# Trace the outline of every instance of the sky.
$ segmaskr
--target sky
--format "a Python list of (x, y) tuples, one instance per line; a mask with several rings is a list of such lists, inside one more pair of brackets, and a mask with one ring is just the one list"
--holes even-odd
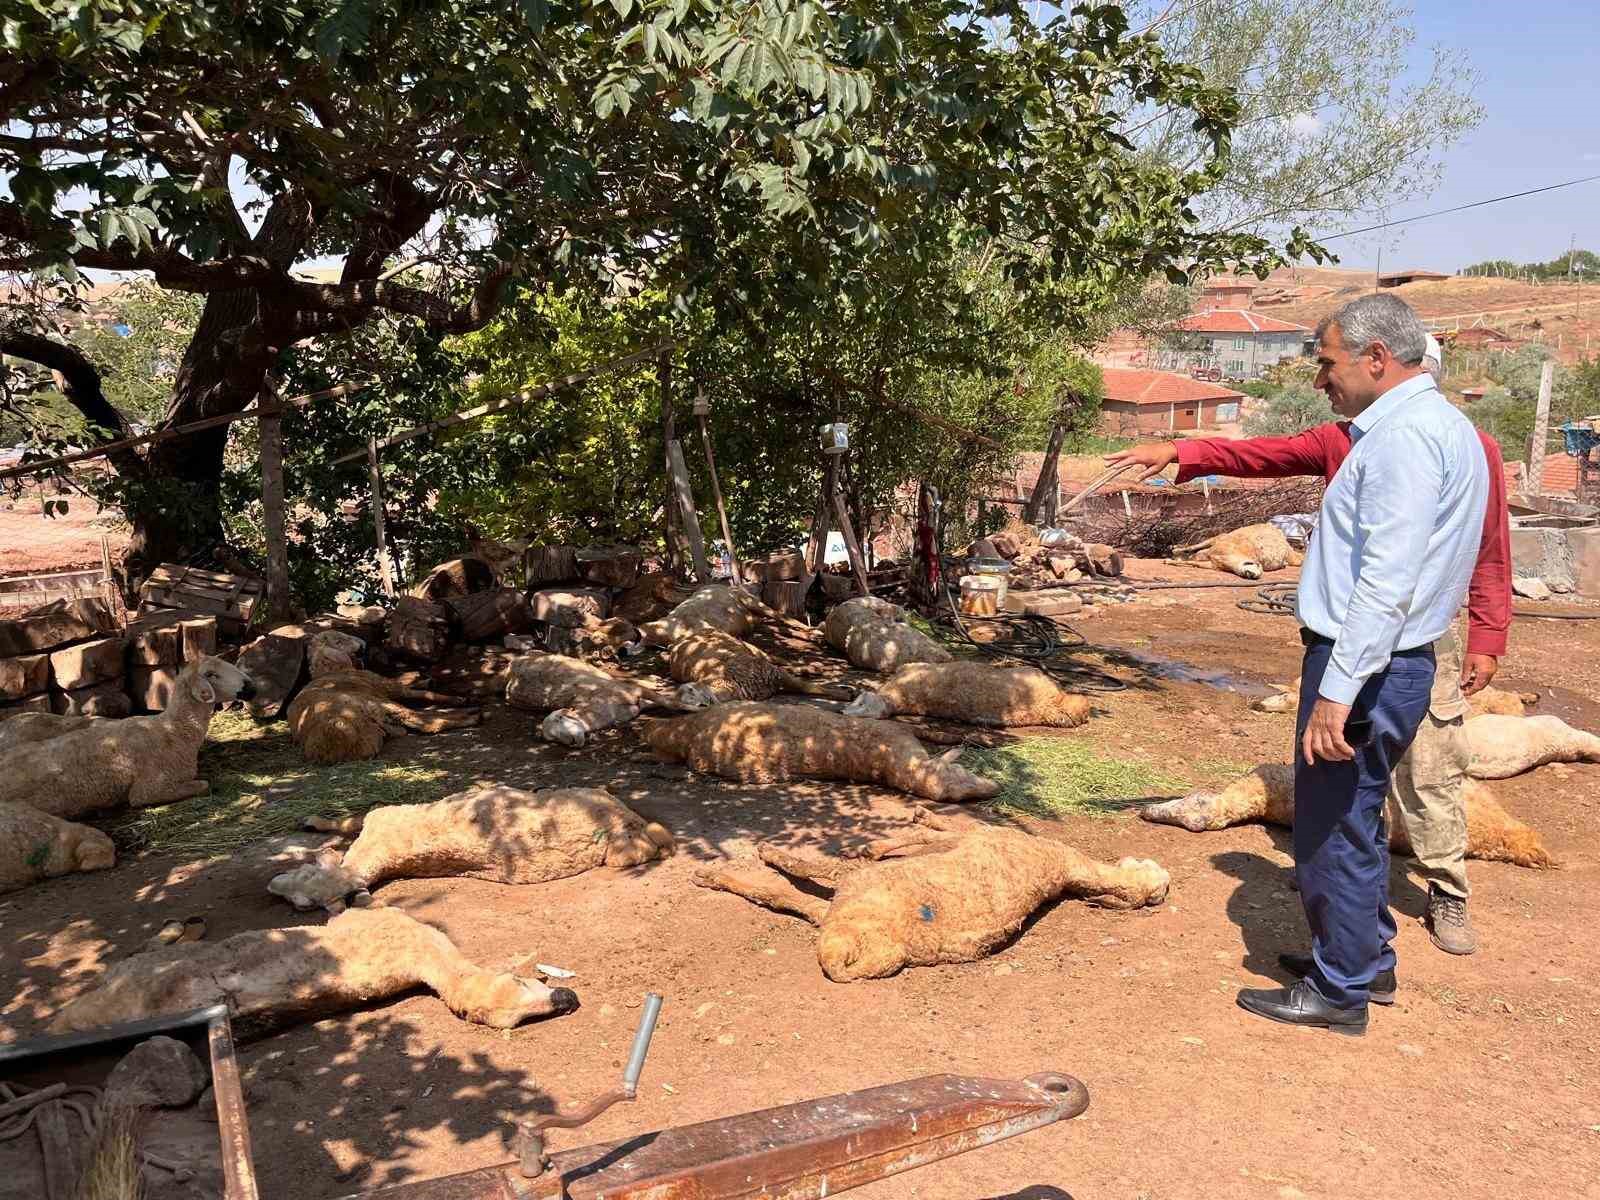
[[(1474, 95), (1487, 111), (1483, 124), (1446, 152), (1440, 185), (1429, 199), (1394, 208), (1391, 220), (1600, 173), (1600, 0), (1413, 0), (1419, 47), (1436, 43), (1465, 51), (1484, 79)], [(1587, 184), (1386, 230), (1381, 247), (1383, 265), (1452, 271), (1487, 258), (1505, 258), (1520, 262), (1549, 260), (1565, 252), (1575, 234), (1578, 246), (1600, 251), (1600, 182)], [(1375, 236), (1330, 242), (1344, 266), (1374, 266), (1380, 246)], [(1357, 219), (1339, 228), (1357, 228), (1371, 222)]]

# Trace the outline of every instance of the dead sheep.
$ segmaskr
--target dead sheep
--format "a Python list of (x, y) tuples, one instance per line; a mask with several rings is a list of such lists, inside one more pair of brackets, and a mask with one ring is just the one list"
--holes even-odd
[[(1506, 691), (1489, 686), (1466, 698), (1469, 709), (1469, 717), (1491, 714), (1514, 716), (1524, 716), (1528, 708), (1538, 704), (1539, 694), (1530, 692), (1523, 693)], [(1255, 702), (1251, 707), (1258, 711), (1276, 713), (1296, 711), (1301, 680), (1297, 679), (1289, 686)]]
[(540, 725), (540, 733), (546, 740), (573, 747), (582, 747), (591, 734), (630, 723), (645, 707), (678, 707), (673, 700), (633, 681), (616, 677), (602, 667), (579, 659), (555, 654), (534, 654), (516, 659), (509, 669), (506, 696), (507, 703), (519, 709), (548, 713)]
[(269, 1027), (360, 1007), (425, 985), (460, 1018), (497, 1029), (510, 1029), (530, 1019), (567, 1013), (578, 1007), (575, 993), (510, 974), (492, 972), (471, 963), (441, 931), (423, 924), (395, 908), (351, 909), (322, 925), (245, 932), (215, 943), (180, 943), (147, 951), (114, 965), (97, 985), (66, 1004), (49, 1028), (63, 1034), (226, 1003), (233, 1020)]
[(1091, 705), (1086, 697), (1065, 691), (1047, 674), (1033, 667), (1004, 667), (974, 662), (916, 663), (901, 668), (877, 692), (864, 692), (846, 711), (848, 715), (868, 717), (924, 716), (987, 727), (1022, 727), (1032, 726), (1077, 727), (1090, 717)]
[(449, 714), (425, 714), (412, 711), (406, 703), (470, 707), (470, 702), (454, 696), (416, 688), (352, 666), (350, 655), (323, 633), (313, 637), (310, 652), (312, 679), (290, 703), (286, 715), (291, 734), (310, 762), (324, 765), (373, 758), (381, 751), (386, 735), (402, 736), (408, 731), (431, 734), (478, 724), (482, 719), (481, 710)]
[(112, 841), (107, 835), (86, 825), (61, 819), (24, 803), (0, 802), (0, 893), (14, 891), (45, 879), (83, 871), (107, 869), (115, 864), (115, 853)]
[[(1122, 910), (1162, 903), (1170, 886), (1168, 873), (1150, 860), (1124, 858), (1115, 864), (1096, 861), (1067, 845), (1014, 830), (980, 826), (958, 834), (917, 831), (866, 848), (864, 862), (833, 859), (761, 844), (758, 858), (704, 868), (693, 877), (698, 885), (735, 894), (766, 907), (797, 915), (818, 927), (817, 957), (826, 976), (837, 983), (888, 977), (907, 967), (973, 962), (1005, 946), (1041, 906), (1066, 895)], [(785, 875), (832, 893), (831, 902), (793, 885)]]
[(24, 804), (68, 820), (126, 804), (138, 807), (170, 803), (208, 793), (210, 784), (199, 778), (198, 755), (217, 705), (254, 696), (254, 684), (242, 670), (219, 658), (205, 656), (182, 670), (166, 710), (160, 714), (95, 722), (44, 741), (22, 744), (0, 753), (0, 801)]
[(641, 643), (647, 646), (669, 646), (689, 634), (711, 630), (739, 637), (750, 631), (760, 619), (778, 619), (778, 614), (747, 592), (723, 585), (706, 585), (675, 606), (665, 617), (638, 625)]
[[(1289, 764), (1263, 764), (1218, 792), (1197, 791), (1178, 799), (1144, 806), (1139, 815), (1154, 823), (1176, 825), (1193, 832), (1213, 831), (1256, 820), (1292, 828), (1294, 813), (1294, 770)], [(1468, 830), (1467, 857), (1541, 869), (1554, 865), (1537, 832), (1513, 818), (1486, 787), (1468, 779), (1465, 794)], [(1404, 822), (1393, 809), (1386, 812), (1391, 848), (1402, 854), (1411, 851)]]
[(961, 746), (938, 757), (931, 756), (909, 728), (892, 722), (844, 716), (808, 706), (735, 701), (681, 717), (652, 722), (644, 734), (649, 745), (662, 757), (684, 762), (694, 770), (744, 782), (769, 783), (808, 777), (885, 785), (929, 800), (958, 802), (993, 798), (1001, 788), (997, 782), (975, 775), (958, 765)]
[(1490, 714), (1471, 718), (1465, 722), (1464, 730), (1471, 755), (1468, 774), (1477, 779), (1502, 779), (1512, 777), (1549, 763), (1600, 762), (1600, 737), (1572, 727), (1553, 715), (1522, 717)]
[(1261, 578), (1264, 572), (1302, 564), (1304, 555), (1292, 548), (1282, 531), (1270, 523), (1262, 523), (1243, 527), (1175, 551), (1175, 557), (1184, 558), (1193, 555), (1193, 561), (1252, 580)]
[(362, 820), (359, 835), (344, 856), (276, 876), (268, 888), (301, 908), (326, 907), (390, 879), (472, 877), (502, 884), (534, 884), (576, 875), (598, 867), (631, 868), (673, 853), (673, 836), (662, 826), (646, 820), (602, 788), (556, 788), (535, 793), (497, 784), (456, 794), (431, 804), (386, 806), (370, 810)]
[(886, 673), (915, 662), (945, 663), (953, 660), (951, 654), (931, 638), (907, 623), (905, 611), (898, 606), (874, 597), (860, 597), (841, 603), (829, 612), (824, 623), (824, 636), (830, 646), (843, 654), (858, 669)]
[(696, 709), (737, 700), (763, 701), (783, 692), (850, 701), (855, 693), (850, 688), (805, 680), (776, 665), (764, 652), (722, 631), (710, 630), (691, 634), (674, 642), (669, 657), (670, 676), (682, 685), (677, 691), (678, 702), (686, 708)]

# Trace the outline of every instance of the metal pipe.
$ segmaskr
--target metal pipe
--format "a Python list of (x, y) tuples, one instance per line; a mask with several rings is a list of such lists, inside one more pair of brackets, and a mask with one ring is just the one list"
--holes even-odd
[(640, 1024), (636, 1033), (624, 1074), (623, 1085), (626, 1092), (631, 1096), (635, 1094), (663, 1001), (662, 995), (653, 992), (646, 995)]

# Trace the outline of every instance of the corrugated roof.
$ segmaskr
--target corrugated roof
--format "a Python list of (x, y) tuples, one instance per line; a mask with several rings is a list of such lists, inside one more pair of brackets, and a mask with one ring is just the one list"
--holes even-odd
[(1243, 309), (1217, 308), (1184, 318), (1174, 323), (1173, 328), (1191, 332), (1214, 333), (1308, 333), (1312, 331), (1307, 327)]
[(1202, 400), (1235, 401), (1242, 399), (1244, 394), (1229, 388), (1170, 372), (1108, 367), (1102, 369), (1105, 399), (1139, 405), (1167, 405), (1175, 403), (1194, 403)]

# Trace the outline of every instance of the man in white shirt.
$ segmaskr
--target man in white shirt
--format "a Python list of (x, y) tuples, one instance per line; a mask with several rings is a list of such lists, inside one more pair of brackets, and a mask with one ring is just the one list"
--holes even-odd
[(1297, 879), (1313, 939), (1311, 971), (1287, 989), (1247, 989), (1238, 995), (1241, 1008), (1274, 1020), (1364, 1034), (1372, 980), (1381, 972), (1393, 972), (1395, 924), (1388, 908), (1388, 848), (1383, 826), (1384, 799), (1393, 767), (1403, 757), (1428, 709), (1435, 669), (1432, 644), (1449, 629), (1462, 603), (1477, 556), (1488, 496), (1487, 463), (1475, 429), (1442, 395), (1423, 366), (1427, 332), (1408, 306), (1394, 295), (1377, 294), (1352, 301), (1318, 326), (1318, 387), (1326, 392), (1337, 414), (1351, 421), (1352, 450), (1327, 488), (1299, 582), (1297, 608), (1305, 651), (1297, 727), (1295, 853)]

